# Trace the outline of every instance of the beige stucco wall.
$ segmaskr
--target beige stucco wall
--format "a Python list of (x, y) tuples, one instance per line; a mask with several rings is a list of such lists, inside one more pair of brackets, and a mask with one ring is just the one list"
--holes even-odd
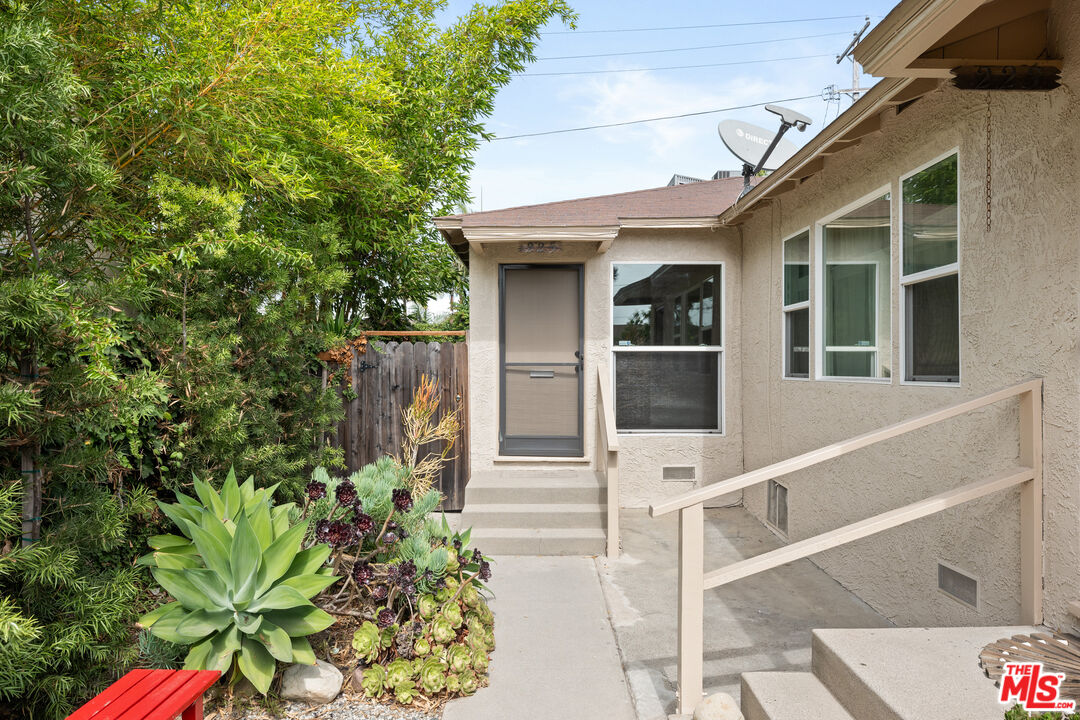
[[(734, 230), (622, 230), (607, 253), (596, 255), (594, 243), (562, 243), (561, 253), (541, 257), (519, 253), (517, 244), (488, 245), (483, 253), (470, 252), (470, 378), (471, 468), (474, 473), (523, 466), (520, 462), (502, 462), (498, 457), (498, 265), (506, 263), (538, 262), (581, 263), (585, 264), (585, 460), (593, 461), (596, 429), (596, 368), (610, 368), (612, 263), (626, 261), (687, 262), (724, 262), (725, 358), (724, 362), (726, 391), (724, 435), (662, 434), (637, 434), (620, 436), (620, 504), (624, 507), (639, 507), (693, 488), (697, 484), (716, 481), (738, 474), (742, 470), (741, 393), (739, 342), (742, 292), (739, 279), (739, 236)], [(698, 467), (698, 483), (662, 481), (662, 466), (692, 464)], [(525, 464), (529, 467), (552, 466), (546, 462)]]
[[(1045, 614), (1050, 626), (1068, 625), (1067, 602), (1080, 599), (1080, 357), (1077, 352), (1080, 273), (1080, 112), (1073, 89), (1080, 83), (1080, 21), (1074, 11), (1069, 18), (1054, 14), (1055, 55), (1065, 57), (1064, 87), (1051, 93), (995, 93), (992, 98), (992, 230), (986, 232), (986, 93), (941, 89), (900, 113), (888, 113), (881, 132), (863, 139), (862, 144), (829, 157), (824, 170), (753, 216), (743, 227), (743, 418), (745, 467), (751, 469), (862, 432), (1036, 376), (1045, 377)], [(892, 313), (893, 379), (885, 384), (781, 379), (781, 240), (885, 185), (893, 194)], [(1014, 491), (987, 498), (815, 557), (815, 562), (882, 613), (904, 625), (995, 624), (1019, 620), (1019, 493)], [(866, 450), (815, 470), (789, 475), (789, 539), (797, 540), (980, 478), (1016, 463), (1018, 444), (1016, 403), (1007, 404)], [(900, 175), (959, 147), (961, 335), (961, 387), (921, 387), (901, 384), (897, 220)], [(981, 608), (974, 611), (936, 590), (939, 559), (980, 579)], [(761, 518), (765, 512), (764, 485), (745, 492), (745, 505)]]

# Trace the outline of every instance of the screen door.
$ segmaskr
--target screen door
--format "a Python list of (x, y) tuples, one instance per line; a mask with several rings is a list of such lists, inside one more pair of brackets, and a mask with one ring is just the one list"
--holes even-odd
[(500, 270), (500, 453), (504, 455), (583, 456), (583, 274), (581, 265), (501, 265)]

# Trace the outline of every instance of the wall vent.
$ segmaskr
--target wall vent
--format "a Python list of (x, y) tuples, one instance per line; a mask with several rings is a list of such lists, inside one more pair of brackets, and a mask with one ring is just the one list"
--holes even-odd
[(663, 481), (696, 481), (696, 466), (690, 465), (669, 465), (662, 468), (662, 477)]
[(788, 489), (774, 480), (768, 480), (768, 489), (767, 520), (774, 528), (786, 536), (788, 529)]
[(939, 562), (938, 567), (938, 588), (951, 597), (973, 608), (978, 610), (978, 580), (954, 568)]

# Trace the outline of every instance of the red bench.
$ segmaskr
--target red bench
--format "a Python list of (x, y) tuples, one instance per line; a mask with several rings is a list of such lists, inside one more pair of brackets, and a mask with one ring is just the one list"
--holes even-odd
[(170, 670), (152, 670), (140, 669), (129, 672), (99, 695), (68, 716), (67, 720), (172, 720), (181, 715), (184, 720), (203, 720), (203, 693), (220, 678), (220, 671)]

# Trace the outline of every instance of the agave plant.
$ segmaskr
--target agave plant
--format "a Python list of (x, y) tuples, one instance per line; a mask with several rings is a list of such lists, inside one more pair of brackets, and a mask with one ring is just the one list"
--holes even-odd
[(175, 600), (139, 619), (155, 635), (170, 642), (191, 646), (184, 663), (185, 669), (214, 669), (225, 672), (235, 665), (234, 679), (245, 675), (263, 695), (270, 687), (277, 661), (314, 664), (315, 657), (306, 636), (331, 626), (333, 617), (311, 604), (310, 599), (337, 580), (324, 565), (330, 551), (323, 543), (301, 551), (306, 524), (289, 525), (289, 504), (271, 508), (273, 488), (255, 491), (252, 478), (239, 487), (231, 471), (218, 494), (209, 484), (195, 479), (195, 490), (202, 502), (178, 494), (178, 505), (158, 504), (184, 536), (158, 536), (151, 541), (157, 551), (141, 560), (152, 567), (153, 577)]

